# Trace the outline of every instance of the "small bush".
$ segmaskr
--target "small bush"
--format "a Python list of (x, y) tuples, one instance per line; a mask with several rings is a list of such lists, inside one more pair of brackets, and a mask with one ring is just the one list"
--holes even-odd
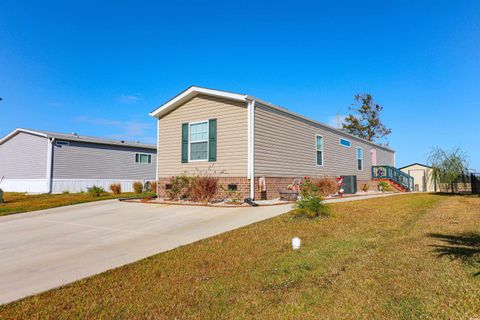
[(87, 192), (90, 196), (97, 197), (104, 195), (106, 192), (102, 187), (98, 187), (94, 185), (93, 187), (87, 188)]
[(304, 180), (300, 182), (300, 194), (302, 198), (305, 198), (317, 196), (319, 191), (317, 186), (312, 181), (309, 177), (304, 177)]
[(114, 194), (116, 195), (121, 194), (121, 184), (117, 183), (114, 183), (109, 186), (110, 191)]
[(318, 194), (325, 197), (325, 196), (329, 196), (337, 193), (339, 189), (338, 186), (336, 179), (327, 177), (322, 177), (324, 178), (320, 178), (316, 183), (316, 186), (318, 190)]
[(367, 192), (370, 188), (369, 184), (363, 184), (362, 187), (362, 191)]
[(143, 186), (143, 192), (151, 192), (152, 190), (151, 184), (150, 181), (146, 181)]
[(151, 191), (155, 193), (157, 193), (157, 185), (158, 187), (157, 181), (150, 181)]
[(214, 198), (218, 191), (219, 186), (218, 185), (218, 178), (211, 176), (198, 176), (193, 178), (191, 188), (191, 198), (193, 201), (210, 202)]
[(323, 198), (316, 196), (310, 197), (305, 197), (301, 199), (296, 202), (294, 211), (293, 212), (294, 216), (301, 217), (315, 218), (317, 217), (330, 215), (330, 207), (323, 202)]
[(140, 181), (135, 181), (135, 183), (134, 181), (132, 185), (134, 192), (134, 193), (139, 194), (141, 194), (143, 191), (143, 183)]
[(385, 181), (381, 181), (378, 183), (378, 187), (380, 191), (393, 191), (393, 187), (387, 182)]
[(191, 188), (192, 182), (194, 178), (190, 177), (184, 173), (179, 176), (174, 176), (170, 179), (169, 188), (165, 190), (171, 200), (176, 200), (189, 197), (191, 192)]
[(66, 190), (61, 193), (63, 194), (67, 194), (71, 193), (67, 190)]

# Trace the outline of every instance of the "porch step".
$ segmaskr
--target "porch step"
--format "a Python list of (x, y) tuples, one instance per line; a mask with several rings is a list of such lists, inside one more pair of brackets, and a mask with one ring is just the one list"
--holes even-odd
[(388, 183), (395, 189), (401, 192), (406, 192), (414, 190), (414, 178), (411, 176), (394, 167), (390, 166), (372, 166), (372, 180), (377, 181), (384, 181)]
[(384, 178), (377, 178), (371, 180), (380, 182), (381, 181), (389, 183), (394, 189), (400, 192), (408, 192), (409, 190), (403, 186), (390, 179)]

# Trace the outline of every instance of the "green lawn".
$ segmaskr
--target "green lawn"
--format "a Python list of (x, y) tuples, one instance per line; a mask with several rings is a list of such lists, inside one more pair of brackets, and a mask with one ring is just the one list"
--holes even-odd
[[(333, 216), (326, 219), (309, 220), (301, 218), (293, 218), (288, 214), (169, 251), (61, 288), (0, 307), (0, 319), (73, 319), (77, 318), (90, 319), (218, 319), (311, 319), (315, 318), (334, 319), (466, 319), (480, 317), (480, 259), (480, 197), (413, 194), (332, 205)], [(290, 241), (295, 236), (302, 238), (302, 248), (298, 251), (291, 250)]]
[(28, 195), (24, 193), (5, 193), (4, 196), (5, 203), (0, 203), (0, 216), (2, 216), (17, 213), (26, 212), (45, 209), (69, 205), (87, 202), (111, 199), (122, 197), (131, 197), (135, 195), (132, 193), (126, 193), (119, 195), (114, 195), (110, 193), (97, 197), (92, 196), (87, 193), (61, 194), (50, 194)]

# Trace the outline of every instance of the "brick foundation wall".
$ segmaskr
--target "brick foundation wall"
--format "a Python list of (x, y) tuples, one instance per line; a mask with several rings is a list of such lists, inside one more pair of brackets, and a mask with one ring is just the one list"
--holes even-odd
[(357, 192), (363, 191), (362, 188), (364, 184), (367, 184), (369, 187), (369, 191), (377, 191), (378, 189), (378, 181), (370, 180), (357, 180)]
[[(237, 184), (237, 193), (240, 199), (244, 199), (249, 197), (250, 187), (250, 180), (245, 177), (219, 177), (219, 183), (221, 187), (218, 192), (216, 198), (221, 199), (230, 197), (230, 193), (226, 191), (229, 184)], [(279, 192), (282, 190), (286, 190), (288, 185), (290, 185), (294, 179), (299, 177), (265, 177), (266, 187), (267, 190), (265, 195), (267, 200), (279, 198)], [(170, 183), (170, 177), (158, 178), (157, 193), (160, 198), (168, 198), (168, 195), (166, 191), (166, 185)], [(357, 191), (362, 191), (362, 187), (365, 183), (369, 185), (369, 190), (378, 190), (378, 182), (370, 180), (357, 180)], [(255, 180), (255, 199), (258, 200), (262, 199), (262, 193), (259, 191), (258, 176)], [(317, 179), (312, 176), (312, 180), (314, 181)]]
[[(237, 190), (236, 192), (241, 200), (249, 197), (250, 187), (250, 180), (245, 177), (219, 177), (219, 188), (215, 199), (221, 199), (230, 197), (232, 194), (227, 191), (229, 184), (237, 184)], [(165, 178), (159, 178), (157, 186), (157, 194), (159, 198), (168, 198), (168, 194), (166, 190), (166, 185), (170, 183), (171, 177), (167, 177)]]

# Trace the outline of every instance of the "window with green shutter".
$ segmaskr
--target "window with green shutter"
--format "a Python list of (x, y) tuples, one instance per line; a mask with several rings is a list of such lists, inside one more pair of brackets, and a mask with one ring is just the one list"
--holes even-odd
[(137, 163), (146, 164), (150, 164), (152, 162), (150, 154), (136, 153), (135, 156), (135, 162)]
[(191, 122), (182, 124), (182, 163), (201, 161), (216, 161), (217, 153), (217, 119), (211, 119), (207, 121)]

